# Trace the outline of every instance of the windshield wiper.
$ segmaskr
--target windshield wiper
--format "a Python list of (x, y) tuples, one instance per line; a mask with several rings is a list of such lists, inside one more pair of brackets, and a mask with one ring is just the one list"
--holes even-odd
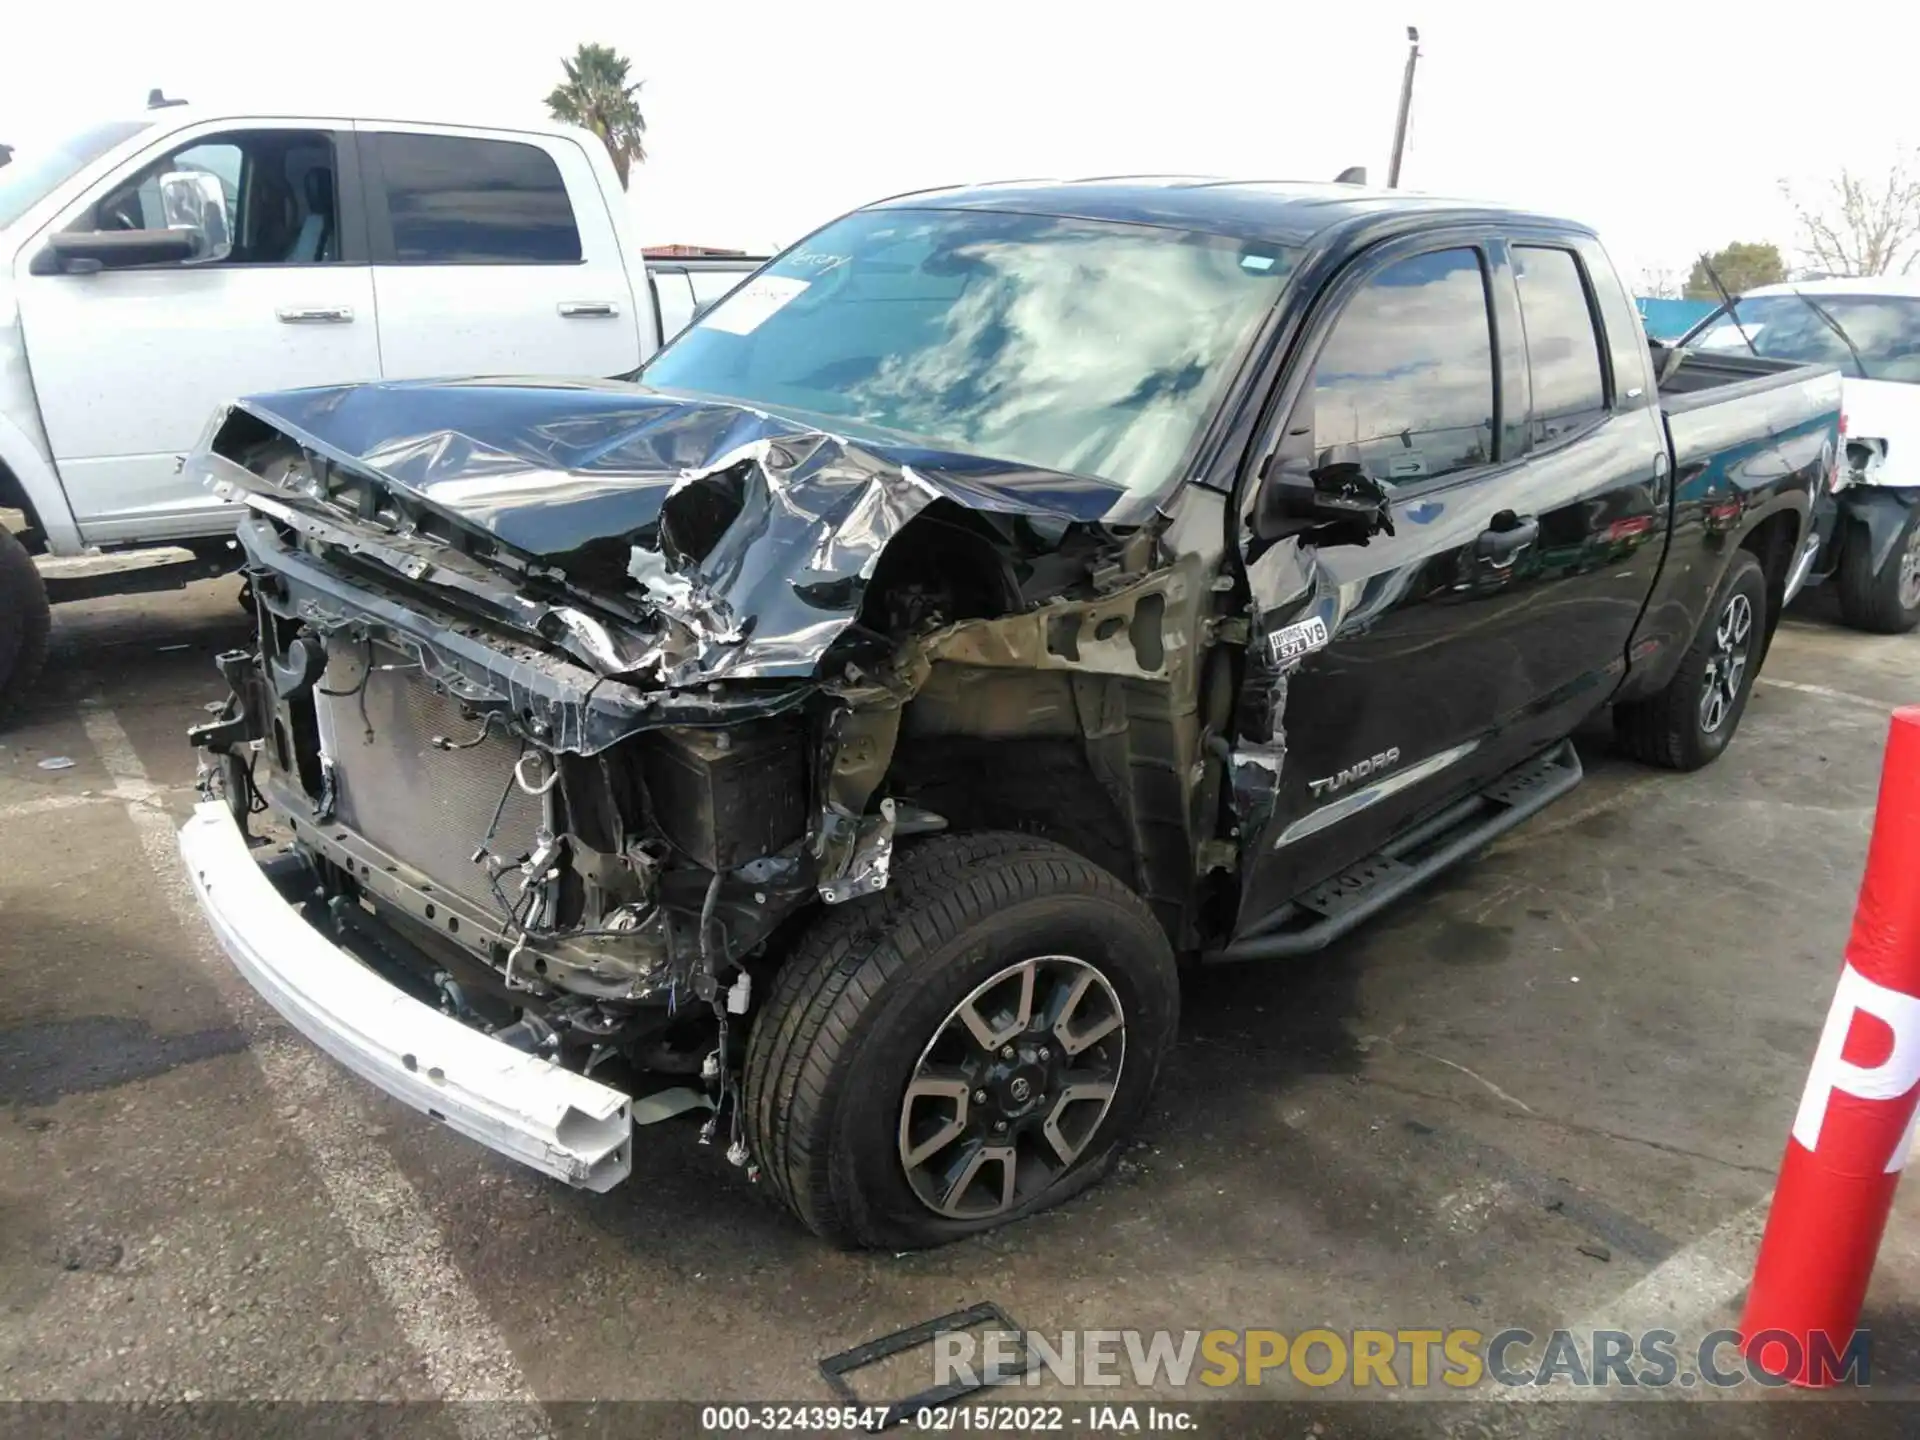
[(1795, 287), (1791, 292), (1812, 310), (1816, 315), (1846, 347), (1862, 378), (1872, 378), (1858, 350), (1840, 323), (1822, 306)]
[(1715, 271), (1707, 255), (1703, 253), (1699, 258), (1699, 263), (1720, 296), (1739, 334), (1755, 358), (1761, 358), (1751, 337), (1746, 330), (1738, 315), (1736, 302)]

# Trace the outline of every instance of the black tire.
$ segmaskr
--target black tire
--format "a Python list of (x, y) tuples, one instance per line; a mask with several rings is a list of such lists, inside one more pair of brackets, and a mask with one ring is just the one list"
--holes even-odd
[[(1664, 690), (1642, 700), (1620, 704), (1614, 708), (1615, 734), (1621, 750), (1643, 763), (1680, 771), (1696, 770), (1720, 756), (1736, 731), (1764, 655), (1769, 634), (1766, 576), (1752, 552), (1736, 551), (1699, 631)], [(1731, 696), (1722, 693), (1723, 711), (1710, 725), (1708, 686), (1723, 681), (1727, 658), (1720, 643), (1722, 628), (1743, 602), (1746, 608), (1745, 648)]]
[(1839, 606), (1843, 621), (1851, 628), (1874, 633), (1895, 634), (1910, 632), (1920, 621), (1920, 591), (1909, 581), (1903, 598), (1903, 562), (1907, 560), (1910, 546), (1920, 545), (1920, 506), (1912, 507), (1880, 570), (1874, 571), (1869, 528), (1862, 522), (1845, 520), (1837, 576)]
[[(744, 1095), (747, 1142), (771, 1189), (802, 1222), (836, 1246), (905, 1249), (941, 1244), (1049, 1208), (1101, 1178), (1143, 1113), (1177, 1028), (1178, 976), (1166, 935), (1144, 903), (1112, 875), (1063, 847), (1022, 834), (934, 836), (899, 848), (887, 890), (821, 913), (784, 962), (749, 1038)], [(963, 1003), (993, 976), (1040, 956), (1080, 957), (1069, 962), (1097, 970), (1115, 998), (1123, 1022), (1111, 1096), (1072, 1160), (1030, 1194), (987, 1218), (955, 1218), (937, 1212), (917, 1194), (903, 1158), (907, 1085)], [(1024, 1054), (1047, 1058), (1047, 1036), (1037, 1005)], [(1030, 1115), (1013, 1121), (1022, 1146), (1037, 1144)], [(1057, 1123), (1067, 1101), (1063, 1091), (1050, 1117)]]
[(44, 584), (30, 555), (12, 533), (0, 525), (0, 726), (5, 724), (35, 684), (45, 660), (50, 629), (50, 610)]

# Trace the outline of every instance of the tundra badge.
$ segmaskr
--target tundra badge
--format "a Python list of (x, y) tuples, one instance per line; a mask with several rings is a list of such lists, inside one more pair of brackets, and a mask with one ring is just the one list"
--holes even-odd
[(1308, 781), (1311, 796), (1320, 797), (1337, 793), (1356, 781), (1381, 773), (1398, 763), (1401, 754), (1397, 745), (1340, 770), (1334, 776)]

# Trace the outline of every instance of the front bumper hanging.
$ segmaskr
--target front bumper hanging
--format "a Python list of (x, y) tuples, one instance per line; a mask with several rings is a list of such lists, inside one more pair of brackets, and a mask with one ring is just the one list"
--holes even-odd
[(179, 833), (180, 852), (200, 904), (222, 945), (244, 977), (287, 1021), (341, 1063), (382, 1090), (477, 1142), (574, 1186), (603, 1193), (631, 1172), (631, 1106), (627, 1095), (536, 1056), (523, 1053), (413, 999), (355, 960), (302, 918), (263, 873), (225, 803), (201, 802)]

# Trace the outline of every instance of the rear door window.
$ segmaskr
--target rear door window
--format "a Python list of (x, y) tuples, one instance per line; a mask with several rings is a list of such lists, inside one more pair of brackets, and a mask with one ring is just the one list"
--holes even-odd
[(697, 301), (686, 272), (649, 267), (655, 288), (662, 339), (669, 339), (678, 334), (691, 320)]
[(1598, 336), (1586, 286), (1576, 256), (1567, 249), (1516, 245), (1512, 252), (1528, 355), (1532, 400), (1531, 434), (1534, 445), (1550, 444), (1591, 425), (1607, 413), (1605, 383)]
[(1335, 460), (1328, 452), (1346, 446), (1369, 477), (1401, 486), (1418, 484), (1491, 462), (1494, 449), (1495, 376), (1487, 295), (1481, 254), (1469, 247), (1418, 255), (1387, 266), (1348, 303), (1316, 361), (1313, 382), (1314, 445), (1318, 465)]
[(533, 144), (452, 136), (383, 132), (375, 136), (391, 233), (392, 261), (402, 264), (475, 264), (498, 265), (574, 263), (583, 259), (580, 236), (564, 181), (551, 155)]

